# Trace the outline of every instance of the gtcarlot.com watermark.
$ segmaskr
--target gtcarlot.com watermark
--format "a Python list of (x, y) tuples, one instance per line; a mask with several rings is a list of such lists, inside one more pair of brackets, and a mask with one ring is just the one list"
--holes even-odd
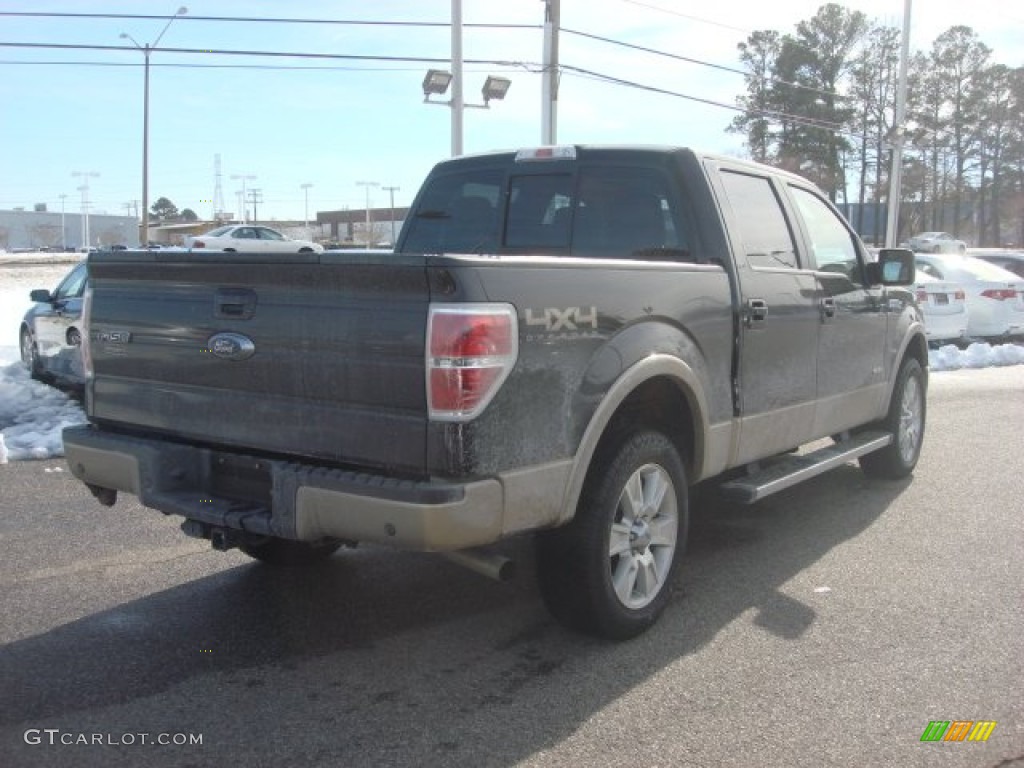
[(72, 746), (203, 746), (203, 734), (162, 732), (158, 733), (142, 732), (130, 732), (116, 733), (112, 732), (96, 733), (76, 732), (53, 728), (34, 728), (25, 730), (23, 737), (27, 745)]

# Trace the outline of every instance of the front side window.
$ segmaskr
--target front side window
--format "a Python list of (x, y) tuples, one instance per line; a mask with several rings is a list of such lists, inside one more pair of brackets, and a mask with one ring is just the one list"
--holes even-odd
[(285, 238), (279, 233), (273, 230), (266, 228), (258, 228), (259, 238), (265, 240), (283, 241)]
[(87, 271), (84, 263), (72, 270), (59, 285), (54, 294), (55, 299), (60, 300), (79, 297), (82, 295), (87, 276)]
[(798, 268), (799, 264), (793, 239), (780, 203), (769, 179), (765, 177), (730, 171), (723, 171), (721, 176), (730, 204), (735, 216), (747, 264), (755, 268)]
[(841, 273), (855, 283), (862, 283), (857, 249), (852, 235), (835, 212), (821, 199), (809, 191), (796, 187), (790, 187), (805, 224), (818, 271)]

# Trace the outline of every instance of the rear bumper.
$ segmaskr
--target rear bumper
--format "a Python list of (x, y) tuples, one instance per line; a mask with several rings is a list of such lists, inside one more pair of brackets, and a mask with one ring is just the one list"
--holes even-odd
[[(505, 520), (506, 490), (501, 479), (489, 478), (465, 483), (419, 482), (230, 453), (164, 441), (104, 432), (89, 425), (64, 429), (65, 454), (72, 474), (90, 486), (135, 494), (144, 506), (216, 527), (243, 531), (251, 534), (314, 542), (326, 538), (384, 543), (402, 548), (427, 551), (449, 551), (492, 543), (510, 531)], [(555, 481), (548, 470), (544, 476)]]

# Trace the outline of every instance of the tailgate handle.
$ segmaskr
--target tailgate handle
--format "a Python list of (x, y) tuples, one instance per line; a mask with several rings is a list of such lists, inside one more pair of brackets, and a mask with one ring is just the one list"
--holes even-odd
[(215, 295), (215, 317), (225, 319), (249, 319), (253, 316), (257, 301), (256, 293), (252, 289), (236, 288), (219, 288)]

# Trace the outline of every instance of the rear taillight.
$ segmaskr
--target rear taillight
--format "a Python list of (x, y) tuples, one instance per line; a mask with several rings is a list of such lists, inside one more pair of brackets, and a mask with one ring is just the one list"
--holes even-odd
[(964, 301), (966, 297), (964, 290), (957, 290), (954, 294), (954, 299), (958, 301)]
[(93, 300), (93, 293), (91, 285), (87, 281), (84, 293), (82, 307), (82, 316), (81, 352), (84, 376), (87, 380), (93, 376), (93, 365), (91, 355), (90, 330), (91, 322), (91, 307)]
[(426, 379), (429, 417), (437, 421), (468, 421), (480, 414), (495, 395), (515, 364), (518, 353), (518, 326), (515, 308), (507, 304), (432, 304), (429, 313), (427, 331)]
[(1014, 299), (1018, 293), (1013, 289), (987, 289), (981, 292), (981, 296), (992, 299), (1001, 301)]
[(923, 290), (918, 290), (916, 293), (916, 298), (919, 303), (927, 303), (928, 295), (927, 291)]
[(205, 248), (206, 246), (205, 242), (201, 240), (194, 240), (190, 247), (194, 249), (197, 248)]

